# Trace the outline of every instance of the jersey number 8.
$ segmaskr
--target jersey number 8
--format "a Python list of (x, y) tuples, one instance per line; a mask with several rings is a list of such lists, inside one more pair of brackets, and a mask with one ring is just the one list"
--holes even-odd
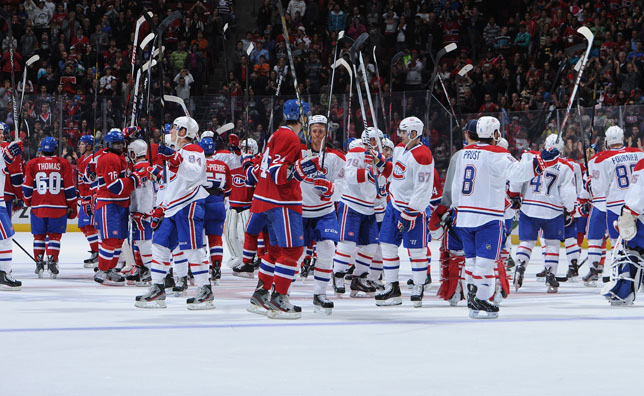
[(472, 165), (467, 165), (464, 170), (463, 182), (462, 187), (462, 195), (471, 195), (473, 191), (474, 183), (476, 175), (476, 168)]

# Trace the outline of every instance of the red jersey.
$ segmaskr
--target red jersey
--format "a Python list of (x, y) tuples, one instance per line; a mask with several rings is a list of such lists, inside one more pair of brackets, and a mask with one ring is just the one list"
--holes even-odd
[(222, 183), (219, 187), (224, 193), (220, 195), (211, 195), (206, 198), (206, 203), (219, 202), (223, 202), (225, 197), (230, 196), (232, 189), (232, 181), (231, 172), (228, 166), (223, 161), (217, 160), (211, 157), (206, 159), (206, 170), (207, 182), (205, 186), (207, 188), (211, 188), (214, 182), (219, 181)]
[(25, 179), (22, 187), (25, 204), (32, 207), (31, 211), (37, 216), (43, 218), (54, 218), (61, 217), (67, 214), (67, 208), (75, 209), (76, 203), (76, 190), (71, 166), (68, 161), (57, 156), (45, 156), (32, 159), (26, 164), (25, 171)]
[[(6, 174), (4, 190), (4, 200), (9, 201), (15, 199), (23, 199), (22, 188), (24, 177), (24, 165), (22, 155), (16, 157), (12, 163), (6, 166), (5, 174)], [(9, 142), (3, 142), (0, 147), (5, 148), (11, 143)]]
[(92, 192), (91, 191), (91, 183), (86, 177), (85, 173), (87, 166), (92, 159), (92, 154), (87, 154), (82, 156), (79, 159), (77, 163), (77, 187), (81, 201), (86, 201), (91, 199)]
[(97, 184), (98, 190), (96, 194), (96, 208), (97, 210), (108, 204), (116, 204), (123, 207), (129, 207), (130, 194), (134, 189), (133, 181), (127, 177), (126, 172), (128, 168), (125, 158), (114, 153), (110, 152), (105, 152), (98, 158), (96, 166)]
[[(239, 167), (239, 168), (231, 170), (232, 182), (232, 191), (229, 200), (230, 207), (235, 208), (241, 208), (246, 209), (250, 208), (252, 202), (253, 194), (255, 190), (255, 186), (250, 186), (246, 184), (246, 173), (243, 167)], [(251, 160), (254, 165), (259, 164), (260, 156), (258, 155)]]
[(287, 126), (282, 126), (276, 132), (272, 134), (267, 143), (265, 151), (262, 156), (257, 185), (251, 207), (251, 212), (261, 213), (277, 207), (285, 207), (302, 213), (302, 194), (299, 181), (289, 176), (289, 167), (301, 158), (301, 146), (300, 139), (294, 131)]

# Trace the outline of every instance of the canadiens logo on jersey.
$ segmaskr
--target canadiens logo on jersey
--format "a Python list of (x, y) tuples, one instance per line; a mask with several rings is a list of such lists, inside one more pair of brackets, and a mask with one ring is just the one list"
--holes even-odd
[(400, 180), (404, 179), (406, 170), (406, 166), (401, 162), (397, 161), (394, 166), (393, 173), (393, 177), (396, 179)]
[(232, 181), (233, 179), (233, 185), (236, 187), (245, 187), (245, 180), (242, 176), (236, 175), (238, 176), (233, 176)]

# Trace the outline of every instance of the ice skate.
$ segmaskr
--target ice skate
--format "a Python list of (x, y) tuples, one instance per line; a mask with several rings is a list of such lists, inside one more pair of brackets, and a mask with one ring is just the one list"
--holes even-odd
[(13, 291), (19, 291), (21, 288), (22, 282), (14, 279), (11, 274), (4, 271), (0, 271), (0, 290)]
[(511, 255), (510, 257), (509, 255), (506, 266), (507, 269), (511, 269), (511, 268), (515, 267), (515, 263)]
[(412, 301), (413, 306), (417, 308), (422, 307), (422, 302), (424, 294), (425, 289), (425, 285), (415, 285), (412, 291), (412, 292), (410, 299), (411, 303)]
[(355, 267), (356, 266), (350, 266), (350, 267), (346, 273), (345, 276), (345, 280), (347, 281), (351, 281), (353, 278), (353, 274)]
[(269, 291), (263, 288), (263, 282), (260, 280), (257, 285), (255, 291), (251, 297), (249, 306), (247, 307), (247, 311), (253, 313), (264, 315), (270, 310), (269, 306), (270, 300), (270, 295)]
[(522, 286), (523, 281), (526, 268), (526, 263), (520, 261), (518, 265), (516, 267), (515, 274), (513, 282), (515, 287), (515, 291), (518, 291)]
[(579, 275), (579, 267), (576, 259), (572, 259), (570, 263), (568, 268), (567, 277), (570, 282), (576, 282)]
[(274, 319), (297, 319), (301, 318), (301, 307), (294, 305), (290, 303), (289, 295), (284, 295), (273, 291), (270, 301), (269, 305), (270, 309), (267, 314), (267, 317)]
[(187, 309), (192, 310), (207, 310), (215, 308), (214, 302), (214, 298), (210, 284), (206, 284), (198, 288), (196, 297), (187, 298)]
[(98, 283), (106, 285), (119, 286), (123, 286), (125, 283), (125, 278), (118, 272), (113, 269), (106, 271), (102, 271), (100, 270), (95, 273), (94, 281)]
[(559, 283), (556, 278), (555, 274), (551, 272), (549, 268), (546, 268), (545, 282), (548, 287), (547, 288), (547, 293), (557, 293), (558, 291)]
[(414, 282), (412, 278), (411, 278), (407, 280), (406, 284), (408, 289), (411, 290), (414, 288)]
[[(425, 290), (428, 291), (430, 287), (432, 282), (431, 275), (428, 273), (425, 279), (424, 284)], [(413, 279), (409, 278), (407, 282), (407, 286), (410, 290), (414, 289), (414, 283)]]
[(135, 266), (126, 277), (128, 284), (133, 284), (138, 287), (143, 287), (150, 286), (151, 282), (151, 275), (150, 271), (147, 267), (143, 266), (144, 267)]
[(313, 296), (314, 312), (323, 314), (327, 315), (331, 315), (334, 307), (334, 303), (328, 299), (325, 294), (317, 294)]
[(366, 278), (368, 274), (364, 273), (363, 275), (359, 276), (353, 276), (350, 286), (350, 296), (356, 298), (373, 297), (376, 291), (375, 287), (371, 286), (369, 282)]
[(165, 289), (163, 284), (153, 284), (149, 289), (148, 293), (144, 295), (137, 296), (135, 302), (135, 306), (141, 308), (166, 308), (166, 298)]
[(232, 274), (234, 276), (246, 278), (253, 278), (255, 269), (254, 265), (250, 263), (240, 263), (232, 268), (233, 271)]
[(333, 287), (336, 294), (344, 294), (346, 290), (344, 282), (346, 273), (340, 272), (338, 272), (333, 274)]
[(184, 296), (187, 294), (188, 284), (187, 276), (185, 277), (178, 277), (174, 279), (175, 286), (172, 289), (173, 292), (175, 297), (179, 297)]
[(457, 306), (458, 302), (460, 302), (463, 298), (462, 287), (460, 282), (459, 282), (454, 293), (448, 300), (448, 302), (450, 306)]
[(542, 271), (536, 274), (536, 278), (538, 279), (542, 279), (546, 277), (546, 275), (547, 271), (545, 267)]
[(368, 280), (369, 284), (376, 289), (376, 291), (384, 290), (385, 287), (381, 280)]
[(173, 272), (171, 268), (170, 270), (167, 274), (164, 280), (164, 286), (166, 289), (171, 288), (173, 288), (175, 285), (174, 281)]
[(596, 287), (598, 282), (599, 278), (603, 271), (603, 265), (596, 263), (592, 263), (590, 267), (587, 275), (582, 278), (584, 286), (591, 287)]
[(43, 256), (44, 255), (40, 255), (36, 256), (36, 267), (35, 271), (34, 271), (38, 278), (43, 278), (43, 274), (45, 269), (45, 262)]
[(467, 306), (469, 310), (475, 309), (474, 308), (474, 300), (476, 293), (477, 288), (476, 286), (472, 284), (468, 284), (467, 287), (468, 290), (467, 295)]
[(216, 285), (218, 285), (221, 278), (221, 262), (217, 260), (212, 263), (211, 270), (211, 282), (212, 282)]
[(399, 282), (392, 282), (386, 286), (385, 290), (380, 292), (375, 295), (376, 305), (379, 306), (384, 306), (401, 305), (402, 303), (401, 293), (399, 285)]
[(59, 270), (58, 261), (53, 259), (53, 256), (48, 256), (47, 263), (47, 267), (50, 274), (50, 278), (55, 279), (56, 279), (58, 274), (59, 274)]
[(311, 259), (309, 258), (305, 258), (302, 263), (300, 271), (300, 276), (302, 279), (306, 279), (310, 273), (311, 269)]
[(93, 268), (98, 261), (98, 252), (90, 251), (90, 256), (89, 258), (84, 260), (84, 265), (83, 263), (84, 268)]
[(486, 300), (481, 300), (475, 297), (474, 296), (472, 303), (472, 307), (469, 312), (469, 317), (473, 319), (494, 319), (498, 318), (499, 307), (493, 303)]

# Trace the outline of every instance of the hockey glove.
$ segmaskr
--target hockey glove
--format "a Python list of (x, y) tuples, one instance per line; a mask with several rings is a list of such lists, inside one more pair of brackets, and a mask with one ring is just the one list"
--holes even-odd
[(12, 204), (12, 213), (14, 213), (20, 210), (25, 206), (23, 201), (19, 199), (15, 199)]
[(6, 164), (11, 164), (21, 153), (22, 155), (22, 141), (18, 142), (13, 142), (9, 144), (3, 152), (3, 157)]
[(334, 192), (334, 187), (333, 183), (322, 176), (315, 179), (314, 184), (314, 188), (320, 192), (323, 200), (330, 200), (330, 199)]
[(444, 234), (444, 226), (443, 217), (448, 216), (449, 212), (446, 206), (442, 205), (438, 205), (435, 210), (431, 214), (429, 224), (429, 228), (432, 240), (438, 240), (442, 238)]
[(626, 206), (623, 206), (621, 214), (617, 221), (614, 222), (614, 226), (618, 231), (620, 235), (625, 241), (629, 241), (635, 237), (637, 233), (637, 220), (639, 215)]
[(307, 176), (314, 174), (320, 170), (319, 161), (319, 157), (300, 159), (293, 164), (293, 177), (299, 181), (303, 181)]
[(564, 226), (567, 227), (569, 226), (573, 223), (574, 219), (574, 215), (573, 217), (574, 211), (571, 213), (564, 209)]
[(141, 128), (137, 126), (130, 126), (123, 129), (123, 135), (126, 140), (131, 140), (138, 139), (141, 135)]
[(584, 217), (586, 217), (589, 215), (591, 208), (591, 204), (589, 200), (583, 199), (579, 201), (578, 205), (578, 210), (580, 214)]
[(77, 208), (75, 204), (73, 207), (68, 207), (67, 210), (67, 218), (70, 219), (75, 219), (77, 216)]
[(151, 166), (147, 167), (147, 171), (151, 180), (157, 182), (161, 180), (162, 180), (163, 176), (162, 175), (163, 171), (161, 167), (157, 165), (153, 166)]
[(404, 233), (414, 228), (415, 226), (416, 220), (420, 213), (406, 209), (402, 212), (399, 220), (397, 226), (400, 232)]
[(258, 180), (259, 165), (255, 165), (247, 167), (246, 172), (246, 178), (245, 182), (246, 186), (250, 187), (254, 187), (257, 184)]
[(134, 188), (138, 188), (140, 186), (145, 182), (146, 182), (149, 176), (149, 173), (146, 168), (140, 168), (132, 172), (130, 176), (127, 176), (133, 181), (134, 187)]
[(520, 209), (521, 203), (521, 198), (520, 193), (514, 192), (508, 192), (508, 196), (511, 202), (511, 204), (510, 208), (516, 210)]
[(365, 154), (371, 156), (372, 159), (372, 163), (376, 165), (377, 168), (381, 171), (383, 170), (386, 162), (386, 159), (383, 154), (380, 153), (375, 150), (371, 150)]
[(591, 181), (591, 177), (588, 177), (584, 182), (584, 189), (592, 195)]
[(253, 159), (251, 156), (247, 156), (243, 158), (242, 162), (242, 166), (245, 172), (248, 168), (249, 167), (253, 166)]
[(96, 173), (96, 164), (94, 163), (89, 163), (86, 168), (85, 172), (87, 176), (88, 179), (93, 182), (94, 181), (95, 181), (97, 176)]
[(158, 149), (158, 153), (162, 160), (166, 161), (170, 166), (177, 167), (181, 164), (182, 160), (181, 154), (168, 146), (164, 145), (160, 145)]
[(158, 229), (164, 217), (165, 211), (162, 207), (157, 207), (149, 214), (152, 231)]
[(240, 150), (239, 145), (240, 147), (240, 141), (239, 137), (235, 134), (231, 133), (228, 137), (229, 146), (229, 150), (237, 154), (240, 154)]

